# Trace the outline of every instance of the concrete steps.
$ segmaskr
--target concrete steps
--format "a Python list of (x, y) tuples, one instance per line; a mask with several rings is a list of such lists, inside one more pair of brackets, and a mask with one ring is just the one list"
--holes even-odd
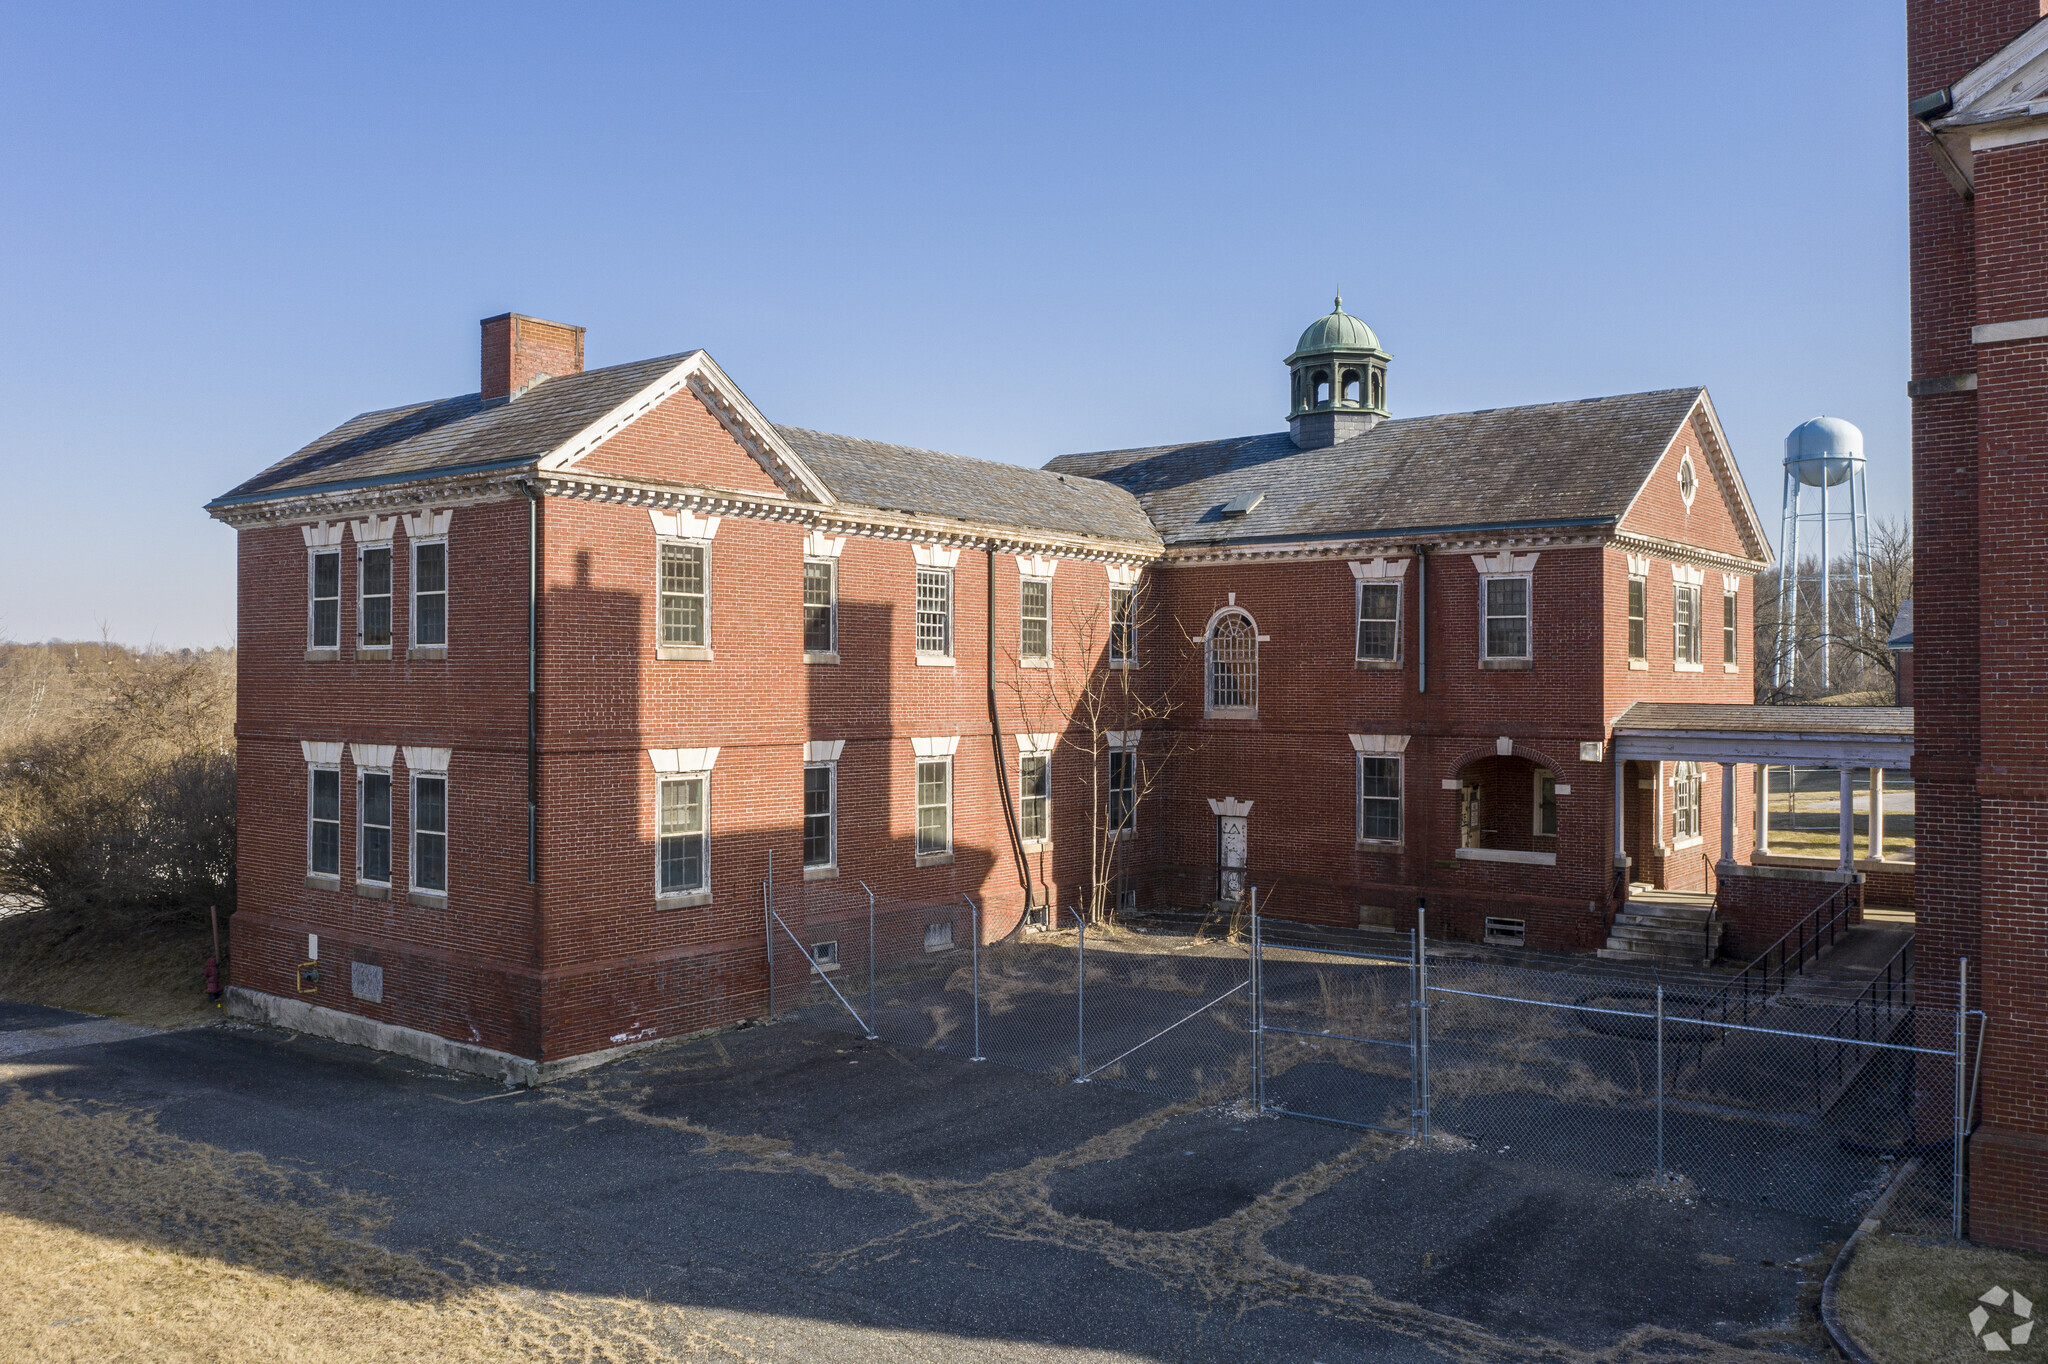
[(1616, 915), (1606, 946), (1597, 951), (1599, 959), (1644, 962), (1696, 968), (1710, 963), (1718, 954), (1724, 924), (1713, 918), (1712, 899), (1704, 896), (1651, 893), (1631, 897), (1624, 911)]

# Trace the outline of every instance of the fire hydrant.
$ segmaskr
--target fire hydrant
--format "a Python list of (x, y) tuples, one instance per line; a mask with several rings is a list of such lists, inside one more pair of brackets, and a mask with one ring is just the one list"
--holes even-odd
[(219, 1008), (222, 991), (219, 978), (218, 959), (210, 956), (204, 966), (204, 985), (209, 1001)]

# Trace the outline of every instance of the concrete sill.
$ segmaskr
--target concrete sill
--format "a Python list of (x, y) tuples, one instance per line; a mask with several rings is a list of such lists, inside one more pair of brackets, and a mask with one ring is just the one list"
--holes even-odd
[(1796, 859), (1803, 865), (1781, 865), (1795, 859), (1774, 859), (1768, 864), (1716, 863), (1716, 872), (1719, 877), (1742, 876), (1772, 879), (1812, 881), (1833, 884), (1845, 884), (1862, 882), (1861, 873), (1840, 871), (1834, 863), (1824, 863), (1819, 859)]
[(445, 909), (447, 905), (447, 896), (445, 892), (419, 890), (415, 889), (407, 893), (407, 904), (417, 907), (431, 909)]
[(1051, 668), (1052, 664), (1049, 658), (1028, 657), (1019, 659), (1019, 666), (1025, 668), (1032, 668), (1047, 669)]
[(922, 667), (956, 667), (955, 659), (951, 656), (944, 656), (925, 654), (916, 654), (915, 659), (916, 665)]
[(1110, 669), (1119, 670), (1130, 670), (1137, 669), (1141, 666), (1136, 659), (1114, 659), (1109, 661), (1107, 665)]
[(388, 646), (381, 647), (358, 647), (354, 652), (355, 661), (389, 661), (392, 652)]
[(1629, 659), (1627, 665), (1628, 669), (1632, 671), (1647, 671), (1649, 666), (1646, 659)]
[(310, 663), (317, 662), (334, 662), (339, 660), (340, 652), (338, 648), (309, 648), (304, 651), (304, 660)]
[(338, 875), (308, 874), (304, 879), (304, 885), (309, 889), (332, 891), (338, 892), (340, 888), (340, 879)]
[(1027, 838), (1020, 840), (1022, 849), (1028, 853), (1038, 853), (1049, 852), (1053, 846), (1050, 840), (1035, 840)]
[(1383, 854), (1399, 854), (1405, 852), (1405, 843), (1400, 841), (1361, 840), (1355, 842), (1355, 851)]
[(1703, 835), (1701, 836), (1694, 836), (1677, 840), (1669, 845), (1668, 851), (1680, 851), (1703, 845)]
[(1724, 674), (1738, 674), (1741, 670), (1740, 665), (1736, 663), (1724, 663), (1722, 667)]
[(447, 657), (447, 646), (417, 646), (409, 649), (407, 653), (408, 661), (445, 661)]
[[(1752, 853), (1751, 864), (1757, 866), (1835, 870), (1839, 870), (1839, 860), (1834, 857), (1813, 857), (1757, 851)], [(1855, 859), (1853, 865), (1857, 871), (1877, 871), (1913, 875), (1915, 862), (1887, 857), (1881, 860), (1864, 857)]]
[(682, 645), (660, 645), (656, 651), (658, 661), (713, 661), (714, 655), (712, 648), (708, 646)]
[(837, 879), (840, 874), (839, 869), (834, 866), (810, 866), (803, 868), (803, 880), (807, 882)]
[(658, 894), (655, 903), (657, 909), (680, 909), (708, 905), (712, 903), (712, 893), (707, 890), (673, 894)]
[(1240, 719), (1249, 720), (1257, 718), (1256, 707), (1214, 707), (1205, 711), (1205, 719)]
[(1703, 665), (1696, 663), (1674, 662), (1673, 667), (1674, 672), (1698, 673), (1703, 672)]
[(1400, 671), (1404, 665), (1398, 660), (1360, 660), (1354, 659), (1354, 671)]
[(1533, 670), (1533, 659), (1481, 659), (1479, 663), (1480, 670), (1495, 671), (1510, 671)]
[(940, 853), (916, 854), (914, 860), (915, 866), (921, 868), (936, 866), (951, 865), (955, 860), (953, 852), (948, 851)]
[(804, 663), (808, 665), (837, 665), (841, 661), (837, 651), (806, 651), (803, 656)]
[(812, 969), (824, 974), (831, 974), (840, 971), (840, 964), (836, 962), (819, 962), (814, 959), (812, 963)]
[(382, 901), (390, 898), (391, 890), (388, 885), (376, 884), (359, 881), (354, 884), (354, 893), (359, 898)]
[(1550, 866), (1556, 865), (1557, 858), (1555, 852), (1545, 852), (1476, 848), (1459, 848), (1454, 850), (1456, 859), (1466, 861), (1481, 861)]

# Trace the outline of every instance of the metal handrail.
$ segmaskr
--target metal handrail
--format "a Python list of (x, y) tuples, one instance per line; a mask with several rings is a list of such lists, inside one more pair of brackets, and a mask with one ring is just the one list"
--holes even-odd
[(1703, 1008), (1700, 1013), (1719, 1007), (1721, 1021), (1726, 1022), (1731, 1010), (1739, 1005), (1742, 1020), (1750, 1017), (1752, 996), (1758, 1008), (1782, 988), (1791, 975), (1803, 973), (1806, 965), (1835, 943), (1844, 927), (1851, 906), (1847, 898), (1852, 886), (1845, 884), (1813, 909), (1779, 939), (1741, 969)]

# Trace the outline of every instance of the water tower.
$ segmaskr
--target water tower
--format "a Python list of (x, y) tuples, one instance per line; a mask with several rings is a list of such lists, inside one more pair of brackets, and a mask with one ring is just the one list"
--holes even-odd
[[(1838, 586), (1848, 586), (1855, 630), (1869, 627), (1866, 582), (1871, 566), (1863, 435), (1853, 423), (1822, 415), (1792, 429), (1785, 441), (1778, 632), (1773, 678), (1776, 688), (1797, 683), (1799, 640), (1818, 634), (1820, 690), (1831, 686), (1830, 647), (1833, 590)], [(1817, 599), (1818, 621), (1801, 622), (1800, 603)], [(1818, 555), (1818, 569), (1809, 570), (1802, 555)], [(1846, 499), (1830, 492), (1847, 484)], [(1846, 564), (1835, 561), (1846, 550)]]

